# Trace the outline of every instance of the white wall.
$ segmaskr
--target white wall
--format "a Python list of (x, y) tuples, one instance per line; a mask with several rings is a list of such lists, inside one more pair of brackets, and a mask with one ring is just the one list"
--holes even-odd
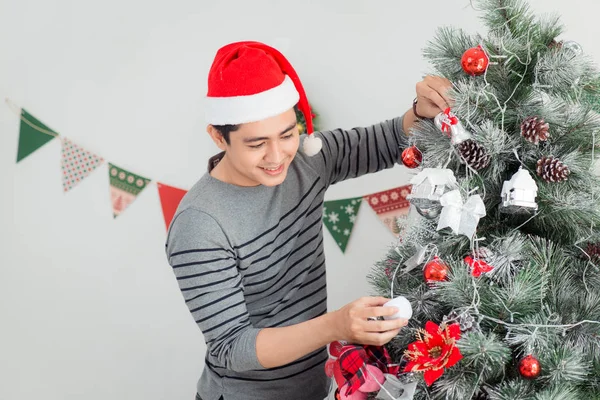
[[(427, 69), (419, 51), (439, 25), (452, 24), (474, 32), (479, 25), (467, 1), (332, 0), (328, 1), (173, 1), (112, 0), (96, 1), (0, 0), (0, 95), (26, 108), (49, 126), (114, 163), (156, 180), (188, 189), (204, 171), (206, 159), (216, 151), (204, 131), (201, 106), (207, 72), (216, 48), (232, 40), (262, 40), (283, 50), (298, 70), (313, 104), (321, 114), (323, 128), (352, 127), (394, 117), (409, 108), (416, 82)], [(121, 217), (113, 221), (109, 202), (106, 165), (71, 192), (63, 195), (59, 171), (60, 143), (55, 140), (16, 166), (19, 119), (4, 105), (0, 107), (0, 399), (92, 400), (117, 399), (140, 400), (191, 399), (203, 362), (203, 340), (185, 307), (163, 252), (165, 232), (156, 187), (149, 187)], [(393, 239), (367, 205), (363, 205), (347, 253), (343, 256), (327, 232), (325, 237), (331, 309), (369, 292), (365, 277), (372, 263), (382, 256)], [(569, 38), (579, 41), (587, 51), (600, 58), (595, 39), (600, 33), (597, 2), (590, 0), (534, 0), (535, 10), (561, 12), (569, 29)], [(392, 170), (337, 185), (329, 190), (327, 199), (358, 196), (408, 183), (409, 174), (402, 166)]]

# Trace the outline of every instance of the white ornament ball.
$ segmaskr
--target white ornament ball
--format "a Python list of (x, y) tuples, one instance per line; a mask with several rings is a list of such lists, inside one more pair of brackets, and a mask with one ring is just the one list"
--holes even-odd
[(411, 318), (413, 313), (412, 307), (410, 303), (404, 296), (399, 296), (392, 299), (383, 305), (386, 307), (394, 307), (398, 308), (398, 312), (391, 316), (384, 317), (384, 319), (389, 320), (402, 318), (407, 320)]

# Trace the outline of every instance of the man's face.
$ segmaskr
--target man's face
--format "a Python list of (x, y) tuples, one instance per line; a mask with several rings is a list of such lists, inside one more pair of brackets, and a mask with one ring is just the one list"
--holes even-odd
[(295, 111), (291, 109), (281, 114), (261, 121), (243, 124), (235, 131), (230, 133), (230, 143), (219, 146), (227, 153), (221, 162), (226, 171), (229, 182), (239, 186), (255, 186), (259, 185), (272, 186), (281, 184), (287, 175), (288, 169), (298, 150), (299, 144), (299, 136)]

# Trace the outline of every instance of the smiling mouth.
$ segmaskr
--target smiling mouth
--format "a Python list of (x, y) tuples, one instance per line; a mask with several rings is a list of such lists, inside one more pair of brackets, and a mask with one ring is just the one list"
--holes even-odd
[(271, 167), (267, 168), (268, 167), (260, 167), (264, 172), (270, 175), (277, 175), (283, 172), (284, 164), (281, 164), (280, 166), (272, 168)]

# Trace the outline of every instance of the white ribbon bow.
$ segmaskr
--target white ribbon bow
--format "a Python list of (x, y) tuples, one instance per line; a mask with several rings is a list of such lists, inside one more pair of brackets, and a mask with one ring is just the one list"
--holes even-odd
[(440, 202), (443, 207), (438, 223), (437, 230), (450, 227), (455, 234), (463, 234), (471, 239), (475, 233), (479, 220), (486, 215), (485, 204), (479, 195), (471, 195), (464, 204), (459, 190), (453, 190), (446, 193), (440, 198)]

